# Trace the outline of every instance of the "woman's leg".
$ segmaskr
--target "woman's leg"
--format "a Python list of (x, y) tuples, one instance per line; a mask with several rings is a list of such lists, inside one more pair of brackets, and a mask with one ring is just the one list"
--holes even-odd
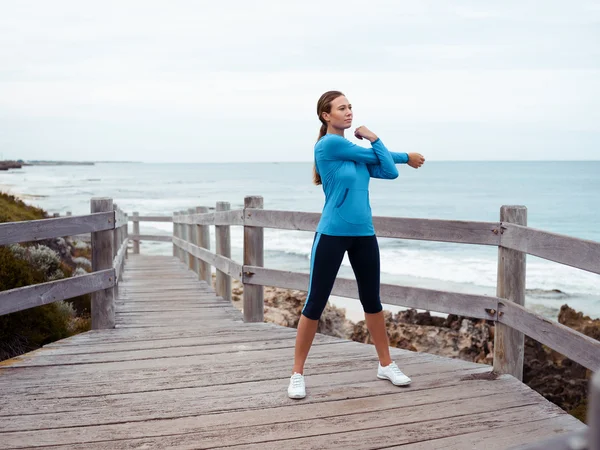
[(390, 357), (389, 342), (379, 294), (380, 286), (380, 255), (376, 236), (367, 236), (363, 237), (356, 237), (348, 251), (349, 257), (357, 282), (360, 300), (363, 306), (368, 330), (377, 352), (380, 364), (385, 367), (392, 362)]
[(375, 345), (379, 360), (382, 366), (386, 366), (392, 363), (389, 348), (389, 338), (387, 333), (383, 311), (372, 314), (365, 313), (365, 317), (369, 333)]
[(306, 300), (298, 326), (295, 349), (293, 372), (303, 374), (305, 362), (311, 347), (318, 325), (319, 319), (326, 305), (345, 252), (348, 239), (347, 237), (331, 236), (317, 233), (312, 247), (309, 289)]

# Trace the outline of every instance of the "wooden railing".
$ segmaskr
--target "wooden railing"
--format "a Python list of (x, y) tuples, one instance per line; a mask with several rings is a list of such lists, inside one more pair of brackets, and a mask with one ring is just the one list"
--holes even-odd
[[(525, 255), (529, 254), (600, 274), (600, 243), (569, 237), (526, 227), (526, 208), (521, 206), (502, 206), (499, 222), (476, 222), (386, 217), (374, 217), (373, 221), (378, 237), (426, 240), (498, 246), (497, 296), (476, 295), (386, 284), (381, 284), (381, 298), (383, 303), (491, 320), (496, 324), (494, 347), (494, 370), (500, 373), (508, 373), (522, 380), (525, 334), (594, 371), (600, 369), (600, 342), (561, 324), (548, 320), (524, 307), (525, 291)], [(173, 214), (174, 225), (173, 252), (202, 278), (208, 282), (207, 269), (197, 270), (204, 264), (215, 266), (217, 273), (217, 293), (227, 298), (231, 289), (231, 276), (244, 284), (244, 317), (246, 321), (263, 321), (262, 285), (307, 291), (309, 274), (277, 270), (263, 267), (263, 228), (315, 231), (321, 214), (290, 211), (263, 210), (261, 197), (246, 197), (244, 209), (229, 210), (229, 204), (220, 201), (215, 212), (209, 213), (204, 210), (180, 211)], [(229, 235), (228, 227), (232, 225), (244, 226), (244, 245), (243, 264), (231, 259), (228, 239), (218, 237)], [(331, 294), (345, 297), (358, 298), (356, 282), (350, 279), (337, 278)], [(209, 225), (216, 225), (217, 251), (212, 253), (206, 238)]]
[[(207, 206), (176, 212), (171, 216), (141, 216), (135, 211), (130, 218), (112, 203), (112, 199), (92, 199), (90, 215), (0, 224), (0, 245), (91, 233), (92, 243), (92, 274), (0, 292), (0, 315), (82, 295), (92, 292), (92, 328), (114, 328), (114, 298), (127, 256), (127, 241), (133, 241), (133, 254), (140, 253), (140, 241), (172, 241), (174, 254), (203, 280), (211, 284), (211, 265), (216, 268), (216, 293), (231, 300), (231, 277), (244, 283), (243, 309), (244, 321), (263, 322), (263, 286), (308, 290), (309, 274), (264, 268), (264, 228), (315, 231), (321, 214), (290, 211), (263, 210), (263, 197), (245, 197), (243, 209), (231, 210), (228, 202), (218, 202), (214, 212), (209, 213)], [(378, 237), (385, 237), (498, 246), (497, 296), (478, 295), (386, 284), (381, 284), (381, 298), (383, 303), (491, 320), (496, 324), (494, 343), (494, 372), (508, 373), (522, 380), (525, 334), (595, 372), (600, 368), (600, 342), (560, 324), (546, 319), (524, 308), (525, 289), (526, 253), (600, 275), (600, 243), (556, 234), (527, 227), (526, 208), (521, 206), (502, 206), (499, 222), (481, 222), (382, 217), (374, 217), (373, 221)], [(590, 448), (600, 448), (599, 372), (590, 384), (590, 403), (588, 423), (594, 424), (589, 433)], [(173, 236), (140, 235), (138, 224), (143, 221), (173, 222)], [(244, 233), (243, 263), (231, 259), (230, 226), (242, 226)], [(358, 299), (356, 282), (350, 279), (337, 278), (331, 294)], [(215, 252), (210, 251), (210, 225), (215, 226)], [(127, 221), (133, 221), (133, 234), (128, 236)]]
[(92, 272), (84, 275), (0, 292), (0, 315), (7, 314), (91, 293), (92, 297), (91, 302), (92, 329), (115, 328), (114, 301), (127, 256), (127, 215), (114, 204), (111, 198), (93, 198), (91, 202), (91, 215), (59, 217), (32, 221), (14, 222), (0, 224), (0, 245), (38, 241), (51, 238), (72, 236), (91, 233), (92, 261)]

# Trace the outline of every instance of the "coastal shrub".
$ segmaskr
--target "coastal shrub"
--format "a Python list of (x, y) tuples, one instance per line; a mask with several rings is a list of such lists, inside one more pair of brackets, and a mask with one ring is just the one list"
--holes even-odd
[(40, 244), (24, 247), (17, 244), (10, 246), (10, 249), (17, 258), (27, 261), (34, 270), (38, 270), (46, 275), (46, 281), (51, 281), (64, 278), (64, 274), (61, 269), (61, 260), (58, 253), (46, 246)]
[(2, 192), (0, 192), (0, 223), (21, 221), (26, 220), (34, 220), (43, 219), (47, 217), (46, 213), (42, 209), (27, 205), (16, 197)]
[[(72, 313), (58, 302), (0, 316), (0, 361), (35, 349), (46, 344), (69, 336), (69, 325)], [(22, 287), (46, 281), (46, 274), (34, 268), (24, 259), (18, 258), (8, 247), (0, 247), (0, 291)]]

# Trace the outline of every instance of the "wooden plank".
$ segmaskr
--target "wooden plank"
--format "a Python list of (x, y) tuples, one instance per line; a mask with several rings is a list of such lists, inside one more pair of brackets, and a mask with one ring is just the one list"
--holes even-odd
[(498, 322), (520, 331), (541, 343), (546, 345), (576, 362), (595, 372), (600, 370), (600, 342), (559, 323), (551, 321), (539, 315), (532, 312), (521, 306), (511, 302), (500, 302)]
[[(502, 299), (494, 297), (434, 290), (385, 284), (380, 285), (381, 301), (386, 304), (402, 306), (455, 314), (490, 320), (495, 320), (497, 316), (497, 301)], [(304, 274), (252, 266), (244, 266), (244, 282), (248, 284), (254, 284), (266, 286), (271, 286), (308, 291), (309, 274)], [(351, 279), (337, 278), (332, 291), (332, 295), (359, 299), (356, 281)]]
[(174, 221), (179, 224), (186, 225), (190, 224), (203, 225), (215, 225), (215, 213), (213, 212), (211, 213), (205, 213), (189, 215), (190, 214), (179, 214), (174, 216)]
[[(183, 417), (191, 415), (223, 413), (229, 411), (252, 410), (289, 405), (295, 403), (284, 394), (290, 377), (281, 379), (252, 382), (242, 382), (202, 387), (150, 392), (143, 391), (143, 381), (138, 385), (141, 391), (131, 394), (119, 394), (110, 397), (110, 408), (106, 408), (107, 400), (104, 396), (60, 397), (49, 399), (22, 398), (13, 401), (9, 397), (0, 412), (0, 417), (11, 417), (11, 420), (0, 420), (0, 432), (33, 430), (31, 429), (62, 427), (66, 422), (70, 426), (85, 426)], [(344, 399), (393, 394), (405, 391), (426, 391), (434, 387), (453, 385), (457, 387), (461, 383), (457, 378), (458, 372), (424, 374), (415, 385), (409, 388), (397, 387), (385, 380), (379, 380), (372, 369), (339, 374), (334, 377), (330, 374), (312, 375), (307, 388), (310, 396), (302, 403), (319, 403)], [(465, 389), (475, 389), (476, 385), (490, 383), (490, 381), (477, 380), (463, 383)], [(459, 372), (463, 374), (476, 372), (480, 369), (470, 369)]]
[(540, 441), (514, 447), (513, 450), (562, 450), (585, 449), (593, 449), (594, 448), (588, 445), (587, 433), (585, 430), (576, 432), (566, 433), (559, 436), (548, 439), (544, 438), (547, 436), (540, 435)]
[(168, 242), (172, 242), (172, 236), (160, 235), (149, 235), (131, 234), (129, 237), (130, 240), (137, 241), (147, 241)]
[[(230, 228), (228, 225), (216, 225), (215, 230), (216, 254), (231, 260), (231, 251)], [(215, 289), (217, 294), (227, 300), (231, 300), (231, 277), (226, 273), (220, 270), (216, 271)], [(217, 202), (216, 207), (216, 214), (220, 214), (223, 212), (228, 212), (230, 205), (228, 202)], [(239, 213), (240, 219), (242, 215), (242, 210), (235, 212)], [(241, 269), (240, 271), (240, 279), (241, 277)]]
[(33, 285), (0, 292), (0, 316), (14, 312), (19, 311), (54, 302), (71, 298), (105, 289), (111, 288), (115, 283), (115, 273), (114, 269), (108, 269), (76, 277)]
[[(519, 305), (524, 305), (525, 299), (526, 265), (526, 254), (516, 250), (498, 247), (497, 297), (504, 299), (501, 303), (513, 302)], [(505, 373), (513, 375), (517, 379), (522, 380), (524, 359), (524, 334), (518, 330), (508, 327), (501, 322), (496, 322), (494, 337), (494, 356), (493, 360), (494, 370), (499, 373)], [(516, 223), (522, 225), (527, 225), (527, 209), (523, 206), (510, 206), (506, 205), (501, 207), (500, 217), (501, 223)]]
[[(132, 236), (134, 235), (138, 235), (139, 237), (140, 232), (140, 228), (139, 219), (140, 217), (138, 212), (133, 212), (133, 216), (131, 220), (133, 221), (133, 229)], [(139, 240), (133, 240), (133, 253), (135, 254), (139, 254), (140, 252), (140, 244)], [(131, 236), (128, 238), (131, 239)]]
[[(244, 234), (244, 241), (243, 262), (244, 266), (251, 266), (264, 267), (264, 228), (246, 225), (245, 223), (243, 232)], [(243, 296), (243, 313), (245, 322), (264, 322), (264, 290), (262, 285), (252, 284), (246, 283), (243, 278), (244, 287)], [(247, 209), (259, 210), (263, 208), (263, 198), (260, 196), (248, 196), (244, 198), (244, 214), (248, 217)]]
[(115, 269), (115, 273), (117, 278), (121, 277), (124, 267), (124, 262), (128, 244), (126, 240), (124, 240), (121, 245), (113, 261), (113, 268)]
[[(115, 324), (114, 299), (114, 292), (112, 288), (106, 288), (92, 293), (91, 304), (91, 309), (92, 329), (107, 329), (114, 328)], [(112, 267), (113, 257), (113, 234), (112, 230), (95, 231), (91, 235), (92, 261), (92, 270), (95, 272), (111, 269), (114, 285), (116, 284), (115, 276), (115, 272)], [(96, 213), (110, 211), (113, 215), (114, 221), (113, 200), (108, 198), (91, 198), (91, 213)]]
[(600, 449), (600, 371), (597, 371), (590, 381), (589, 389), (587, 418), (590, 425), (589, 438), (590, 449)]
[(6, 245), (15, 243), (36, 241), (51, 238), (68, 236), (98, 231), (114, 229), (115, 214), (111, 211), (81, 216), (76, 216), (28, 221), (14, 222), (4, 223), (0, 224), (0, 245)]
[[(455, 416), (439, 420), (432, 420), (420, 421), (406, 424), (402, 423), (403, 412), (399, 411), (386, 419), (385, 412), (376, 417), (381, 417), (381, 422), (377, 421), (378, 426), (360, 430), (337, 433), (328, 433), (310, 437), (275, 440), (267, 442), (244, 445), (245, 449), (262, 449), (266, 450), (286, 448), (300, 448), (308, 450), (333, 449), (354, 449), (358, 450), (389, 447), (395, 445), (408, 444), (425, 440), (437, 439), (458, 434), (464, 434), (465, 430), (478, 431), (488, 431), (525, 422), (544, 413), (543, 407), (539, 405), (528, 405), (520, 407), (515, 407), (510, 409), (511, 414), (499, 414), (493, 411), (462, 416)], [(151, 448), (150, 441), (146, 443)], [(552, 413), (555, 417), (558, 413)]]
[[(197, 238), (198, 246), (208, 251), (210, 250), (210, 231), (209, 226), (205, 225), (196, 225), (196, 234)], [(199, 268), (198, 279), (206, 281), (206, 283), (212, 285), (212, 270), (210, 264), (203, 260), (199, 258)], [(208, 207), (196, 207), (196, 213), (203, 214), (208, 212)]]
[(127, 224), (127, 219), (124, 212), (122, 210), (118, 209), (115, 213), (115, 228), (119, 228)]
[[(482, 222), (428, 219), (374, 216), (373, 221), (377, 236), (382, 237), (413, 239), (446, 242), (492, 245), (500, 245), (500, 222)], [(245, 210), (244, 223), (251, 226), (281, 229), (315, 231), (321, 214), (292, 211), (262, 210), (249, 208)]]
[[(219, 210), (217, 209), (214, 214), (214, 225), (244, 225), (244, 209), (232, 210)], [(229, 205), (229, 203), (225, 202), (226, 203)]]
[(523, 252), (549, 260), (598, 274), (600, 274), (600, 242), (581, 239), (508, 223), (503, 223), (503, 232), (500, 245), (504, 247)]
[(238, 280), (242, 280), (242, 266), (236, 262), (223, 256), (217, 255), (203, 248), (186, 242), (178, 238), (174, 238), (174, 244), (180, 248), (206, 262)]
[[(515, 445), (542, 440), (548, 436), (566, 432), (569, 430), (586, 428), (583, 424), (570, 415), (565, 414), (541, 419), (526, 419), (521, 423), (485, 431), (471, 432), (467, 429), (464, 433), (449, 437), (439, 439), (416, 442), (412, 444), (388, 447), (395, 450), (437, 450), (441, 449), (448, 450), (478, 450), (483, 448), (487, 450), (504, 450)], [(583, 447), (574, 446), (570, 450)]]
[[(129, 217), (129, 221), (133, 222), (137, 221), (158, 222), (173, 222), (173, 217), (171, 216), (159, 216), (143, 215), (139, 215), (139, 213), (138, 212), (137, 219), (138, 220), (134, 220), (133, 217)], [(135, 212), (134, 215), (136, 214)]]
[(140, 439), (157, 438), (150, 440), (155, 447), (171, 448), (175, 437), (177, 446), (193, 446), (197, 448), (211, 448), (216, 446), (237, 445), (274, 441), (326, 434), (369, 429), (374, 425), (399, 425), (447, 419), (457, 416), (460, 411), (470, 415), (489, 412), (488, 403), (502, 410), (536, 403), (532, 395), (523, 399), (523, 404), (519, 404), (517, 398), (507, 398), (502, 394), (483, 392), (469, 392), (466, 398), (448, 398), (447, 390), (441, 392), (444, 401), (430, 397), (426, 400), (412, 395), (414, 403), (409, 404), (404, 396), (394, 394), (372, 398), (325, 403), (318, 411), (311, 410), (304, 405), (283, 407), (256, 411), (251, 414), (226, 413), (216, 421), (209, 416), (206, 421), (195, 418), (183, 418), (171, 420), (167, 429), (167, 421), (158, 420), (153, 423), (142, 423), (134, 429), (128, 429), (121, 424), (95, 427), (84, 432), (71, 429), (38, 432), (29, 436), (24, 433), (10, 433), (3, 436), (12, 445), (35, 445), (34, 439), (42, 440), (45, 445), (89, 444), (96, 442), (91, 448), (106, 448), (107, 444), (136, 447), (141, 444)]

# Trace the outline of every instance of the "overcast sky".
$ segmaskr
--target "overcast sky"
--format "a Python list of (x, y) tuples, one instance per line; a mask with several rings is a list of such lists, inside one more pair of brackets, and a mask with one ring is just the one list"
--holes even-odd
[(355, 108), (355, 126), (364, 124), (377, 133), (392, 151), (420, 151), (430, 160), (527, 160), (600, 159), (600, 1), (527, 1), (321, 0), (119, 1), (0, 0), (0, 158), (90, 160), (190, 161), (311, 161), (319, 125), (315, 104), (324, 90), (343, 90)]

